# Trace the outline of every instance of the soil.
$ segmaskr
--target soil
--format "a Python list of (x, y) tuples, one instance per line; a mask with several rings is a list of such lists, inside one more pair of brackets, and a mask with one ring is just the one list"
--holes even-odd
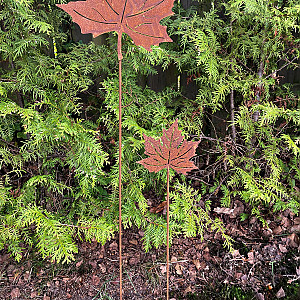
[[(170, 253), (171, 266), (170, 273), (170, 291), (172, 299), (284, 299), (300, 299), (299, 283), (300, 275), (300, 266), (299, 244), (300, 218), (288, 211), (283, 214), (269, 216), (269, 228), (263, 227), (259, 221), (254, 217), (241, 222), (239, 217), (230, 215), (228, 211), (216, 210), (213, 214), (222, 218), (227, 227), (228, 233), (235, 241), (234, 247), (235, 251), (230, 253), (222, 246), (223, 242), (218, 235), (212, 232), (206, 233), (202, 242), (200, 237), (188, 238), (181, 236), (174, 238)], [(56, 299), (62, 300), (69, 299), (80, 300), (119, 299), (119, 280), (118, 239), (112, 239), (103, 246), (96, 242), (78, 242), (79, 251), (74, 262), (69, 264), (61, 265), (42, 260), (37, 253), (28, 252), (19, 263), (15, 262), (6, 251), (0, 251), (0, 299), (40, 299), (47, 300)], [(153, 249), (146, 253), (143, 248), (141, 239), (143, 235), (142, 231), (130, 229), (123, 233), (123, 299), (166, 299), (166, 279), (165, 248)]]

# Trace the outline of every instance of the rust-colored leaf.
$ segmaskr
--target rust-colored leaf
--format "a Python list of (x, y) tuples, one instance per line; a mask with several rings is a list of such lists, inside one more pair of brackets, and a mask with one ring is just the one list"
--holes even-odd
[(180, 130), (178, 130), (178, 120), (176, 120), (174, 124), (167, 130), (163, 130), (163, 136), (158, 140), (144, 135), (145, 143), (145, 154), (149, 156), (149, 157), (137, 162), (141, 164), (151, 172), (157, 172), (163, 169), (168, 167), (174, 169), (178, 173), (186, 174), (190, 171), (197, 168), (194, 164), (190, 159), (195, 155), (195, 151), (199, 143), (200, 142), (196, 142), (188, 141), (184, 140)]
[(153, 207), (149, 210), (151, 213), (158, 213), (164, 210), (164, 209), (167, 205), (167, 201), (163, 201), (163, 202), (158, 205), (159, 206)]
[(82, 33), (92, 33), (94, 37), (107, 32), (115, 31), (119, 34), (126, 33), (132, 38), (135, 44), (143, 47), (151, 51), (151, 45), (157, 45), (162, 42), (168, 42), (172, 41), (166, 31), (166, 27), (159, 24), (160, 20), (173, 14), (172, 9), (174, 0), (89, 0), (85, 1), (70, 2), (67, 4), (58, 4), (57, 6), (61, 8), (68, 13), (77, 24), (81, 27)]

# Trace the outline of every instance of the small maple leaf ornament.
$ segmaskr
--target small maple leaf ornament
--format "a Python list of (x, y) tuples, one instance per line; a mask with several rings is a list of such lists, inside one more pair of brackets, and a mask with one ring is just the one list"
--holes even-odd
[(157, 172), (165, 168), (171, 168), (177, 172), (185, 175), (192, 170), (197, 168), (194, 164), (190, 159), (195, 156), (195, 152), (199, 142), (195, 142), (183, 140), (183, 137), (180, 130), (178, 130), (178, 119), (171, 126), (168, 130), (163, 130), (163, 135), (159, 140), (149, 137), (144, 134), (145, 144), (145, 154), (150, 156), (136, 163), (141, 164), (151, 172)]
[(151, 45), (157, 45), (162, 42), (172, 42), (171, 38), (167, 35), (166, 27), (159, 24), (160, 20), (173, 14), (172, 9), (175, 0), (88, 0), (84, 1), (69, 2), (68, 4), (58, 4), (57, 6), (67, 12), (80, 27), (83, 34), (92, 33), (94, 37), (107, 32), (115, 31), (119, 34), (126, 33), (131, 37), (136, 45), (142, 46), (151, 52)]

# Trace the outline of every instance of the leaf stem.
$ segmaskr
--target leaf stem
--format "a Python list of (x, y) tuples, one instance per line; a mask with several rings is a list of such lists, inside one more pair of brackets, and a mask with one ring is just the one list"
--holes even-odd
[(122, 188), (121, 184), (122, 180), (122, 176), (121, 172), (122, 168), (122, 58), (123, 58), (121, 50), (122, 42), (122, 32), (118, 32), (118, 49), (119, 71), (119, 265), (120, 273), (119, 277), (120, 287), (120, 300), (122, 300), (122, 209)]
[[(121, 50), (122, 44), (122, 31), (121, 31), (119, 32), (118, 33), (118, 43), (117, 47), (118, 51), (119, 69), (119, 84), (122, 83), (122, 78), (121, 76), (122, 72), (122, 68), (120, 64), (123, 58), (122, 53), (122, 48)], [(120, 87), (122, 85), (119, 85), (119, 89)], [(121, 95), (120, 93), (119, 96)]]

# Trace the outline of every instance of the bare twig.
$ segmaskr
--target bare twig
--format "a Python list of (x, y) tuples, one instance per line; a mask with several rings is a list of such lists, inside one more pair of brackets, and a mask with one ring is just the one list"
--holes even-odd
[(265, 79), (270, 78), (268, 77), (273, 77), (277, 73), (286, 67), (294, 62), (295, 59), (296, 61), (297, 57), (295, 57), (290, 61), (289, 61), (284, 65), (280, 68), (276, 70), (270, 74), (265, 77)]

